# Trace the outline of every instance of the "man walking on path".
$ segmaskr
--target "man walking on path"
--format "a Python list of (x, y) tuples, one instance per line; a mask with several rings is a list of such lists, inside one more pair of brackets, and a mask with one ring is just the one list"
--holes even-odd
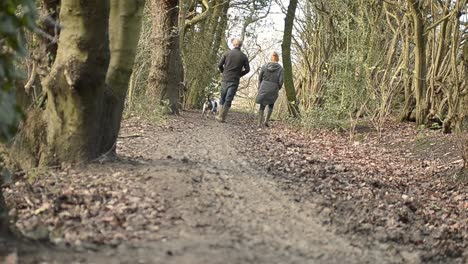
[(236, 38), (232, 42), (234, 49), (230, 50), (230, 51), (223, 55), (219, 64), (219, 70), (223, 75), (223, 79), (221, 91), (221, 96), (220, 101), (221, 109), (218, 116), (216, 116), (216, 120), (222, 123), (225, 123), (227, 115), (237, 91), (241, 77), (247, 74), (250, 70), (249, 62), (247, 56), (240, 50), (242, 46), (242, 41)]

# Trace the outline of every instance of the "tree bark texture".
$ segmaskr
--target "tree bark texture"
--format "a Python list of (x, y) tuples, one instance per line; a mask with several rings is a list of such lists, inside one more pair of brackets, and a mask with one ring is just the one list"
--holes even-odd
[(60, 19), (63, 26), (59, 42), (57, 57), (50, 74), (43, 83), (47, 93), (47, 106), (44, 114), (47, 130), (46, 149), (42, 151), (40, 163), (56, 162), (68, 162), (87, 161), (95, 158), (101, 154), (98, 147), (101, 143), (101, 130), (102, 102), (104, 95), (104, 83), (109, 61), (109, 47), (107, 38), (108, 30), (109, 6), (108, 1), (92, 0), (87, 3), (77, 0), (64, 0), (61, 5)]
[[(57, 55), (51, 70), (42, 85), (47, 95), (45, 109), (30, 109), (12, 148), (12, 153), (23, 169), (39, 166), (82, 163), (93, 160), (111, 149), (115, 144), (120, 124), (125, 96), (132, 67), (140, 28), (143, 0), (111, 0), (112, 8), (109, 27), (109, 18), (110, 8), (109, 1), (97, 0), (82, 1), (78, 0), (62, 0), (60, 11), (61, 30)], [(109, 45), (108, 35), (113, 43)]]
[(148, 97), (156, 104), (163, 104), (163, 100), (168, 100), (170, 107), (174, 115), (178, 113), (179, 97), (179, 92), (180, 84), (183, 79), (183, 73), (181, 69), (181, 60), (178, 24), (179, 18), (179, 9), (177, 0), (164, 1), (162, 0), (152, 0), (151, 5), (151, 12), (153, 15), (153, 25), (152, 30), (153, 40), (152, 42), (156, 45), (153, 49), (148, 86), (146, 92)]
[(165, 98), (169, 101), (169, 105), (172, 114), (178, 115), (180, 106), (179, 98), (179, 94), (184, 77), (184, 71), (182, 63), (180, 44), (180, 35), (178, 31), (179, 11), (178, 7), (174, 7), (169, 13), (169, 18), (173, 26), (171, 31), (169, 47), (168, 64), (168, 76), (167, 91), (165, 94)]
[(421, 125), (426, 124), (427, 114), (428, 108), (426, 94), (426, 79), (427, 75), (426, 56), (426, 39), (424, 35), (424, 16), (417, 0), (407, 0), (410, 7), (412, 19), (413, 19), (413, 29), (415, 48), (415, 64), (413, 81), (414, 93), (416, 101), (416, 124)]
[(282, 48), (282, 52), (284, 71), (284, 84), (287, 98), (288, 102), (288, 109), (291, 116), (296, 117), (300, 116), (299, 108), (296, 96), (296, 92), (294, 84), (293, 75), (292, 63), (291, 56), (291, 50), (292, 34), (295, 16), (295, 13), (297, 8), (298, 0), (291, 0), (288, 7), (287, 14), (285, 20), (285, 28), (283, 38)]
[(111, 5), (109, 23), (110, 49), (111, 57), (105, 80), (106, 87), (104, 101), (104, 110), (102, 118), (103, 125), (101, 134), (102, 138), (100, 153), (105, 153), (111, 151), (115, 152), (116, 143), (121, 121), (130, 78), (132, 71), (141, 29), (141, 23), (145, 0), (110, 0)]
[(403, 66), (406, 70), (404, 80), (403, 79), (404, 85), (404, 102), (403, 107), (401, 111), (399, 120), (402, 122), (406, 121), (410, 121), (412, 111), (414, 108), (414, 96), (412, 90), (412, 82), (408, 71), (410, 62), (410, 34), (409, 27), (406, 26), (404, 47), (402, 56), (404, 61)]

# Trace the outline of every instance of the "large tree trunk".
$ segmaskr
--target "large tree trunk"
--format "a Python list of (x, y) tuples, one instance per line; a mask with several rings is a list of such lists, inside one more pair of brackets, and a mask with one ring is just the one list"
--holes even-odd
[[(178, 26), (174, 26), (173, 31), (170, 37), (169, 53), (168, 64), (168, 76), (170, 76), (168, 81), (165, 95), (165, 99), (169, 99), (169, 104), (172, 114), (178, 115), (179, 113), (180, 104), (179, 97), (180, 89), (182, 89), (181, 83), (183, 82), (184, 75), (184, 71), (182, 63), (181, 53), (180, 46), (180, 36), (178, 31), (177, 33)], [(175, 7), (170, 13), (170, 17), (173, 25), (177, 25), (179, 17), (178, 7)]]
[(427, 121), (428, 108), (426, 94), (426, 79), (427, 75), (426, 56), (426, 39), (424, 35), (424, 16), (421, 9), (419, 1), (413, 0), (407, 0), (409, 4), (413, 20), (413, 24), (415, 48), (415, 65), (413, 83), (414, 90), (416, 102), (416, 123), (418, 126), (426, 123)]
[[(404, 101), (403, 108), (400, 114), (399, 120), (402, 122), (406, 121), (410, 121), (411, 114), (414, 108), (414, 96), (412, 90), (412, 83), (407, 70), (404, 74), (403, 82), (404, 84)], [(405, 39), (403, 51), (402, 55), (404, 60), (403, 65), (404, 69), (409, 69), (410, 54), (410, 29), (408, 23), (407, 24), (405, 34)]]
[(91, 0), (84, 3), (79, 0), (63, 0), (61, 6), (60, 18), (62, 26), (57, 57), (50, 74), (44, 83), (48, 99), (44, 116), (47, 131), (46, 146), (41, 152), (40, 163), (50, 163), (63, 162), (70, 163), (87, 161), (98, 157), (101, 153), (97, 146), (101, 146), (101, 130), (102, 102), (104, 95), (104, 83), (109, 61), (108, 28), (109, 8), (108, 1), (96, 0)]
[(148, 85), (146, 91), (146, 95), (154, 105), (158, 104), (162, 104), (163, 94), (167, 88), (168, 79), (167, 75), (168, 71), (168, 48), (169, 44), (168, 40), (170, 32), (170, 25), (166, 7), (161, 0), (150, 0), (150, 8), (152, 17), (151, 42), (152, 43), (151, 66), (149, 74)]
[[(22, 168), (64, 163), (69, 164), (91, 161), (113, 148), (118, 134), (126, 91), (131, 73), (140, 26), (143, 0), (111, 0), (112, 6), (111, 26), (109, 31), (109, 1), (97, 0), (82, 1), (78, 0), (62, 0), (60, 18), (62, 27), (57, 55), (50, 73), (42, 84), (47, 96), (45, 110), (37, 109), (30, 110), (12, 149), (13, 154)], [(110, 58), (108, 33), (110, 32), (112, 60)]]
[(296, 91), (294, 86), (292, 65), (291, 56), (291, 48), (292, 34), (295, 16), (295, 13), (297, 8), (298, 0), (291, 0), (289, 4), (285, 20), (285, 28), (283, 38), (282, 48), (282, 52), (284, 71), (284, 82), (286, 94), (288, 102), (288, 108), (290, 115), (294, 117), (298, 117), (300, 113), (296, 96)]
[(109, 24), (110, 47), (111, 57), (109, 66), (106, 77), (106, 86), (104, 102), (105, 107), (102, 118), (103, 124), (101, 136), (102, 136), (102, 141), (100, 153), (110, 152), (115, 153), (116, 142), (120, 128), (121, 121), (130, 78), (132, 71), (141, 29), (141, 23), (144, 6), (144, 0), (111, 0)]
[(153, 25), (152, 29), (153, 43), (158, 46), (153, 49), (151, 66), (148, 86), (146, 92), (147, 96), (156, 104), (162, 104), (164, 100), (169, 100), (169, 104), (174, 115), (178, 113), (178, 107), (180, 82), (183, 80), (183, 73), (181, 69), (181, 59), (178, 27), (179, 13), (178, 0), (152, 0), (151, 5), (151, 12), (153, 15)]
[(180, 106), (179, 95), (181, 87), (184, 77), (184, 71), (182, 63), (181, 52), (180, 36), (178, 23), (179, 19), (179, 9), (177, 0), (169, 1), (171, 6), (175, 6), (171, 8), (168, 13), (168, 17), (171, 22), (171, 33), (169, 37), (168, 74), (170, 77), (168, 81), (167, 91), (165, 94), (165, 99), (169, 100), (169, 104), (172, 114), (178, 115)]

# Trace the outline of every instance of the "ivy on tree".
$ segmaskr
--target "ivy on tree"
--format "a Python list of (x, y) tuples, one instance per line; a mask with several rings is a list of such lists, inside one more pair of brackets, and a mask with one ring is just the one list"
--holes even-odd
[(14, 86), (16, 80), (23, 77), (22, 74), (15, 65), (17, 58), (26, 55), (26, 51), (25, 47), (24, 38), (22, 31), (23, 28), (33, 29), (35, 26), (35, 8), (34, 1), (28, 0), (3, 0), (0, 4), (0, 141), (5, 141), (14, 135), (17, 124), (21, 117), (21, 112), (16, 103), (14, 92)]

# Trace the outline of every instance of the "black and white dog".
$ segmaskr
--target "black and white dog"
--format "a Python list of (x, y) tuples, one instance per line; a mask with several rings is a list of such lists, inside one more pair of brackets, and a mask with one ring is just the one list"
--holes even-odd
[(202, 115), (202, 117), (208, 117), (208, 116), (210, 113), (214, 115), (216, 115), (218, 112), (218, 103), (216, 100), (212, 99), (211, 98), (211, 94), (209, 94), (203, 104)]

